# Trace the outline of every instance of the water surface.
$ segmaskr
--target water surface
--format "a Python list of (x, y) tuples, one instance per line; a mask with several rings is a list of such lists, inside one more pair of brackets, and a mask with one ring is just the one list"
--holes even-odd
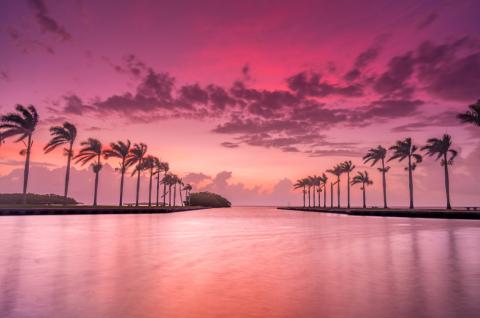
[(0, 217), (0, 317), (57, 317), (61, 318), (92, 317), (323, 317), (478, 317), (480, 310), (480, 221), (367, 217), (285, 211), (268, 208), (250, 208), (239, 207), (159, 215), (105, 215)]

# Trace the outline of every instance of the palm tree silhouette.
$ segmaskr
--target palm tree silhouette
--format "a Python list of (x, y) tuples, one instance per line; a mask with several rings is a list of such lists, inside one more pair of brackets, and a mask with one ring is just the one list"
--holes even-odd
[[(164, 182), (162, 182), (163, 184), (163, 206), (166, 206), (166, 202), (167, 188), (166, 188), (168, 184)], [(169, 165), (167, 162), (163, 162), (163, 169), (164, 175), (162, 181), (166, 177), (169, 170), (170, 170)]]
[(352, 185), (359, 184), (361, 183), (362, 185), (361, 189), (363, 192), (363, 208), (366, 208), (366, 186), (373, 184), (373, 181), (370, 180), (367, 170), (362, 173), (360, 170), (355, 177), (354, 175), (354, 177), (351, 183)]
[(141, 172), (143, 167), (143, 161), (147, 151), (147, 146), (143, 143), (136, 144), (132, 147), (126, 161), (127, 168), (128, 167), (135, 165), (135, 169), (132, 173), (132, 177), (135, 173), (137, 174), (136, 195), (136, 201), (135, 206), (139, 206), (140, 183)]
[(449, 174), (448, 167), (449, 165), (453, 165), (453, 160), (459, 153), (455, 150), (451, 149), (452, 143), (451, 136), (445, 133), (441, 139), (435, 138), (428, 139), (427, 144), (421, 150), (426, 150), (426, 154), (431, 157), (436, 155), (436, 161), (442, 157), (441, 164), (444, 168), (445, 188), (446, 193), (447, 209), (451, 209), (450, 194)]
[(157, 166), (157, 162), (159, 162), (159, 159), (151, 155), (149, 155), (144, 159), (142, 169), (148, 171), (149, 173), (149, 185), (148, 206), (151, 207), (152, 205), (152, 190), (154, 170)]
[(475, 104), (469, 105), (469, 110), (464, 113), (457, 114), (457, 118), (461, 120), (461, 122), (466, 123), (470, 123), (480, 127), (480, 100), (478, 100)]
[(163, 178), (162, 181), (163, 184), (167, 186), (168, 186), (168, 197), (169, 195), (168, 205), (171, 206), (171, 202), (172, 196), (171, 197), (172, 191), (171, 189), (175, 181), (173, 174), (169, 173), (166, 173)]
[(183, 189), (185, 190), (186, 194), (186, 201), (189, 207), (191, 204), (190, 197), (190, 193), (192, 189), (192, 186), (190, 184), (186, 184), (184, 188)]
[[(344, 170), (342, 164), (338, 164), (333, 168), (326, 171), (336, 176), (337, 178), (337, 182), (334, 183), (337, 185), (337, 198), (338, 208), (340, 208), (340, 177), (343, 172), (344, 174)], [(332, 195), (333, 197), (333, 192)]]
[(98, 140), (93, 138), (89, 138), (88, 140), (83, 142), (80, 144), (82, 147), (79, 152), (74, 158), (76, 161), (76, 163), (80, 163), (82, 166), (91, 161), (95, 159), (97, 160), (92, 164), (93, 172), (95, 173), (94, 194), (93, 206), (97, 206), (97, 197), (99, 177), (99, 173), (102, 167), (101, 158), (103, 151), (103, 147), (102, 143)]
[(121, 160), (119, 170), (121, 174), (120, 185), (119, 206), (123, 206), (123, 201), (124, 177), (128, 167), (126, 163), (127, 158), (130, 152), (131, 144), (130, 139), (125, 142), (119, 141), (115, 143), (110, 143), (110, 149), (104, 150), (104, 155), (106, 159), (113, 157)]
[(347, 173), (347, 208), (350, 208), (350, 173), (355, 169), (355, 165), (353, 165), (352, 161), (346, 161), (341, 164), (342, 166), (343, 171)]
[[(316, 193), (317, 191), (318, 197), (318, 207), (321, 207), (321, 191), (322, 193), (321, 186), (321, 177), (316, 175), (314, 177), (313, 175), (313, 180), (312, 180), (314, 184), (317, 188)], [(314, 208), (315, 206), (315, 199), (314, 201)], [(314, 193), (315, 195), (315, 190)]]
[(363, 158), (365, 164), (371, 161), (372, 168), (379, 160), (381, 163), (381, 168), (377, 169), (382, 173), (382, 177), (383, 193), (384, 208), (388, 208), (387, 204), (386, 183), (386, 173), (389, 171), (390, 167), (385, 165), (385, 158), (388, 150), (379, 145), (377, 148), (373, 148), (369, 149), (367, 153)]
[(183, 189), (184, 184), (182, 179), (178, 177), (177, 179), (177, 183), (179, 187), (180, 202), (180, 206), (183, 206), (182, 187)]
[(19, 104), (16, 107), (16, 113), (10, 113), (2, 116), (1, 119), (0, 129), (5, 130), (1, 133), (3, 139), (15, 136), (19, 137), (14, 142), (24, 142), (25, 148), (19, 153), (22, 155), (26, 155), (25, 160), (23, 184), (22, 204), (27, 204), (27, 190), (29, 174), (29, 170), (31, 150), (33, 144), (32, 135), (35, 130), (39, 120), (39, 116), (34, 106), (32, 105), (25, 107)]
[(338, 180), (334, 182), (332, 182), (330, 183), (331, 187), (330, 186), (331, 190), (331, 196), (330, 200), (331, 204), (331, 208), (335, 207), (334, 206), (334, 202), (333, 204), (334, 198), (334, 193), (333, 195), (334, 191), (333, 192), (334, 188), (334, 185), (339, 184), (340, 181)]
[(294, 189), (297, 189), (302, 188), (303, 196), (303, 207), (307, 206), (306, 205), (306, 197), (305, 199), (306, 193), (306, 184), (305, 180), (307, 179), (298, 179), (294, 185)]
[(161, 173), (163, 170), (163, 168), (164, 162), (160, 161), (157, 157), (154, 157), (154, 174), (156, 177), (156, 204), (157, 208), (159, 205), (159, 201), (160, 185), (160, 181)]
[(44, 152), (48, 153), (52, 151), (58, 147), (64, 145), (68, 145), (68, 147), (64, 149), (64, 153), (67, 157), (67, 162), (65, 179), (64, 192), (64, 205), (66, 205), (67, 201), (69, 185), (71, 162), (73, 155), (73, 145), (75, 141), (77, 135), (77, 131), (76, 127), (72, 124), (68, 122), (64, 122), (62, 126), (54, 126), (50, 128), (50, 133), (53, 138), (50, 140), (44, 148)]
[(311, 191), (312, 183), (311, 176), (308, 176), (306, 179), (306, 183), (308, 190), (308, 207), (311, 207)]
[(320, 179), (320, 181), (323, 185), (324, 196), (323, 207), (326, 208), (327, 190), (327, 184), (328, 178), (325, 173), (322, 173), (322, 176), (318, 179)]
[(410, 209), (414, 209), (413, 196), (413, 172), (418, 164), (422, 162), (422, 156), (416, 153), (418, 147), (412, 144), (412, 138), (407, 138), (404, 140), (397, 141), (395, 145), (391, 146), (389, 149), (395, 151), (389, 160), (388, 158), (388, 162), (397, 158), (400, 162), (407, 158), (408, 160), (408, 165), (404, 170), (408, 170), (409, 182), (409, 191), (410, 203), (409, 205)]

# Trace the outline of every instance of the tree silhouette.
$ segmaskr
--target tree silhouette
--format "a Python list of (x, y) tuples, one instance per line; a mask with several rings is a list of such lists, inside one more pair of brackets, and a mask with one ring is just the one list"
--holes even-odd
[(73, 155), (73, 146), (77, 135), (77, 131), (76, 127), (72, 124), (68, 122), (64, 122), (62, 126), (54, 126), (50, 128), (50, 133), (52, 138), (47, 144), (44, 148), (44, 152), (48, 153), (61, 146), (67, 145), (67, 148), (64, 148), (64, 153), (67, 157), (67, 162), (65, 179), (64, 192), (64, 205), (66, 205), (68, 201), (68, 194), (70, 174), (71, 162)]
[(143, 166), (143, 161), (147, 151), (147, 145), (143, 143), (135, 143), (131, 149), (126, 161), (126, 167), (135, 166), (134, 170), (132, 173), (132, 177), (135, 173), (137, 174), (136, 195), (136, 201), (135, 206), (139, 206), (140, 185), (140, 181), (141, 173)]
[(120, 184), (119, 206), (123, 205), (124, 180), (124, 177), (128, 167), (127, 166), (126, 161), (131, 149), (131, 143), (129, 139), (125, 142), (119, 141), (115, 143), (110, 143), (110, 149), (104, 150), (104, 155), (106, 159), (113, 157), (121, 160), (119, 170), (121, 175)]
[(408, 166), (404, 169), (408, 170), (409, 182), (409, 191), (410, 203), (409, 205), (410, 209), (414, 209), (413, 196), (413, 172), (418, 164), (422, 162), (422, 156), (416, 153), (418, 147), (412, 143), (412, 138), (406, 138), (405, 140), (401, 140), (396, 142), (396, 144), (390, 147), (390, 150), (393, 150), (394, 153), (388, 161), (397, 159), (401, 163), (404, 159), (408, 159)]
[(461, 113), (457, 115), (457, 117), (461, 122), (473, 124), (480, 127), (480, 100), (478, 100), (475, 104), (469, 105), (469, 110), (464, 113)]
[(297, 181), (294, 185), (294, 189), (297, 189), (302, 188), (303, 196), (303, 207), (307, 206), (306, 205), (306, 189), (307, 183), (305, 178), (297, 180)]
[(382, 177), (383, 195), (384, 208), (388, 208), (387, 201), (386, 178), (386, 173), (389, 171), (390, 167), (385, 165), (385, 160), (387, 153), (387, 149), (386, 149), (379, 145), (377, 148), (373, 148), (369, 149), (367, 153), (363, 158), (365, 165), (371, 161), (371, 166), (374, 166), (377, 162), (381, 161), (381, 167), (377, 169), (382, 173)]
[(350, 173), (355, 169), (355, 165), (353, 165), (352, 161), (346, 161), (341, 164), (343, 171), (343, 172), (347, 173), (347, 208), (350, 208)]
[(149, 173), (149, 181), (148, 202), (148, 206), (151, 207), (152, 205), (152, 192), (153, 180), (154, 170), (157, 166), (157, 162), (159, 162), (159, 159), (151, 155), (149, 155), (144, 159), (142, 169), (148, 171)]
[(89, 162), (96, 159), (96, 161), (92, 165), (92, 169), (95, 174), (94, 193), (93, 206), (97, 206), (97, 198), (99, 178), (99, 173), (102, 168), (101, 157), (103, 153), (103, 147), (102, 143), (98, 140), (93, 138), (89, 138), (88, 140), (83, 142), (80, 144), (82, 147), (79, 152), (74, 158), (76, 161), (76, 163), (80, 163), (82, 166)]
[(354, 175), (354, 177), (351, 183), (353, 185), (358, 184), (362, 184), (361, 190), (363, 191), (363, 208), (366, 208), (366, 186), (373, 184), (373, 181), (370, 180), (367, 170), (362, 173), (360, 170), (355, 177)]
[(23, 142), (26, 148), (20, 152), (21, 155), (25, 155), (24, 176), (23, 181), (22, 204), (27, 204), (27, 192), (29, 172), (31, 149), (33, 144), (32, 135), (35, 130), (39, 120), (39, 116), (36, 110), (36, 108), (32, 105), (25, 107), (19, 104), (16, 107), (16, 113), (10, 113), (2, 116), (1, 119), (0, 130), (4, 130), (1, 133), (3, 140), (14, 136), (18, 137), (14, 142)]
[(325, 173), (322, 173), (322, 176), (318, 179), (320, 179), (321, 184), (323, 184), (324, 198), (323, 203), (323, 207), (326, 208), (327, 190), (327, 184), (328, 178)]
[(342, 164), (338, 164), (333, 168), (326, 171), (336, 176), (337, 178), (337, 182), (334, 183), (337, 185), (337, 200), (338, 208), (340, 208), (341, 207), (340, 202), (340, 176), (345, 172), (343, 168)]
[(435, 138), (428, 139), (427, 144), (421, 150), (425, 150), (427, 155), (431, 157), (436, 156), (435, 160), (442, 159), (441, 164), (444, 168), (445, 189), (446, 193), (447, 209), (451, 209), (450, 194), (450, 187), (448, 166), (453, 164), (453, 159), (457, 156), (458, 152), (455, 150), (451, 149), (452, 143), (451, 136), (445, 133), (441, 139)]

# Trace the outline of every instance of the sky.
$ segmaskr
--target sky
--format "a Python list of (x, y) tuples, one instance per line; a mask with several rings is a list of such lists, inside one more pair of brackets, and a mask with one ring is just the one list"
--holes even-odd
[[(454, 115), (480, 99), (480, 1), (303, 1), (174, 1), (0, 0), (0, 114), (12, 112), (16, 104), (35, 105), (42, 117), (34, 137), (29, 191), (39, 193), (62, 193), (66, 159), (60, 150), (45, 155), (42, 150), (49, 137), (48, 127), (70, 121), (79, 128), (78, 143), (90, 137), (99, 138), (107, 148), (110, 142), (127, 139), (148, 144), (148, 153), (169, 162), (172, 171), (194, 185), (194, 191), (208, 190), (221, 193), (237, 205), (292, 205), (301, 203), (302, 193), (291, 188), (295, 180), (310, 175), (318, 175), (342, 161), (352, 160), (359, 171), (367, 170), (375, 182), (367, 191), (368, 205), (381, 205), (381, 179), (377, 169), (363, 164), (361, 159), (368, 149), (380, 145), (387, 147), (408, 136), (420, 147), (430, 138), (450, 134), (459, 153), (451, 170), (453, 206), (480, 205), (477, 171), (480, 153), (480, 128), (461, 125)], [(414, 171), (416, 205), (444, 205), (443, 171), (439, 162), (428, 158)], [(8, 140), (0, 147), (0, 192), (21, 192), (23, 158), (19, 153), (24, 145)], [(408, 201), (408, 179), (404, 163), (391, 162), (387, 180), (390, 205), (406, 205)], [(99, 203), (115, 203), (118, 196), (118, 163), (110, 159), (101, 172)], [(93, 174), (90, 167), (76, 165), (73, 172), (71, 195), (85, 203), (92, 202)], [(361, 191), (357, 186), (352, 189), (352, 204), (361, 205)], [(126, 200), (134, 201), (133, 178), (128, 178)], [(146, 183), (142, 181), (144, 199)]]

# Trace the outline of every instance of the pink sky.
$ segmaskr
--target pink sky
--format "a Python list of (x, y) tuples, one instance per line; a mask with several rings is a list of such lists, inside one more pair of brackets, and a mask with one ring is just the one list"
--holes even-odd
[[(40, 150), (48, 139), (48, 127), (68, 120), (79, 126), (79, 141), (95, 136), (105, 143), (127, 139), (148, 144), (150, 153), (169, 162), (173, 172), (193, 182), (196, 190), (207, 189), (224, 194), (235, 204), (299, 204), (302, 193), (291, 191), (291, 182), (306, 175), (319, 174), (342, 160), (353, 160), (359, 169), (370, 171), (375, 183), (368, 191), (369, 204), (381, 205), (381, 186), (377, 169), (363, 166), (361, 159), (366, 150), (379, 144), (388, 147), (401, 138), (412, 137), (416, 144), (423, 145), (427, 138), (449, 133), (460, 153), (452, 170), (452, 199), (454, 205), (480, 205), (477, 171), (480, 152), (479, 128), (459, 125), (454, 115), (480, 98), (480, 5), (478, 1), (312, 1), (173, 1), (51, 1), (45, 0), (7, 1), (0, 3), (0, 113), (10, 112), (16, 103), (36, 105), (40, 113), (41, 123), (34, 135), (33, 162), (29, 191), (62, 193), (65, 160), (60, 151), (46, 155)], [(442, 170), (438, 162), (427, 158), (414, 173), (417, 205), (444, 205)], [(20, 192), (23, 157), (18, 154), (22, 146), (9, 139), (0, 149), (0, 192)], [(405, 205), (407, 201), (407, 176), (401, 163), (392, 162), (388, 180), (391, 205)], [(91, 202), (93, 173), (86, 167), (75, 166), (71, 195), (86, 203)], [(117, 202), (118, 175), (108, 167), (101, 172), (100, 203)], [(361, 204), (360, 190), (353, 188), (353, 204)], [(127, 200), (133, 200), (133, 183), (126, 188)]]

